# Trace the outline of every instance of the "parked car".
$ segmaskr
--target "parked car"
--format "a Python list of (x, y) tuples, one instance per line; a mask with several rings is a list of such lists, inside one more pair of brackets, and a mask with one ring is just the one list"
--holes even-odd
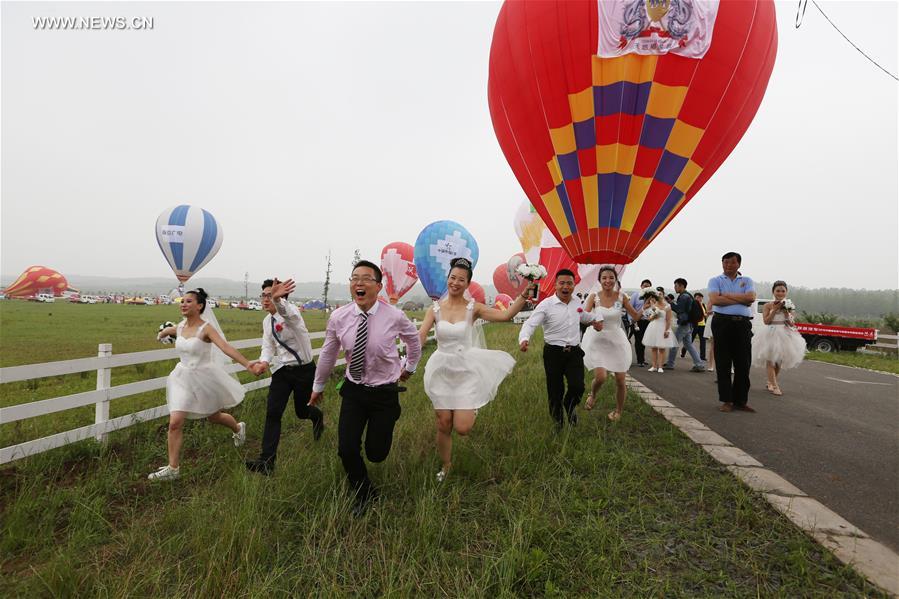
[(262, 310), (262, 306), (260, 302), (256, 300), (249, 300), (246, 305), (246, 309), (251, 310)]
[(96, 297), (95, 296), (87, 295), (83, 295), (79, 298), (80, 303), (91, 304), (96, 304), (98, 301)]
[(41, 302), (47, 303), (51, 303), (55, 302), (55, 297), (51, 294), (38, 294), (36, 297), (36, 301)]

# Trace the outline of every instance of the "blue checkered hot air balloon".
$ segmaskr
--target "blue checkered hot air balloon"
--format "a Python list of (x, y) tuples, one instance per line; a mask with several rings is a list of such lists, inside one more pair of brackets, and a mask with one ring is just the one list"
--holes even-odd
[(215, 256), (219, 250), (223, 239), (223, 230), (211, 213), (197, 206), (179, 205), (163, 211), (158, 218), (156, 224), (156, 236), (160, 249), (180, 282), (184, 283)]
[(414, 260), (420, 281), (431, 299), (439, 299), (447, 290), (447, 279), (450, 268), (450, 261), (457, 257), (463, 257), (471, 261), (473, 266), (477, 263), (479, 252), (477, 242), (464, 226), (452, 221), (442, 220), (427, 225), (419, 234), (414, 247)]

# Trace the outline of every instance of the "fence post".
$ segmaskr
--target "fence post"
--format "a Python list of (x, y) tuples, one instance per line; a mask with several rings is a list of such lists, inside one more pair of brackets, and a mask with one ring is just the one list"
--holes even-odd
[[(109, 398), (97, 402), (95, 405), (95, 424), (100, 424), (109, 420)], [(99, 368), (97, 371), (97, 382), (96, 389), (101, 390), (108, 389), (111, 384), (111, 368)], [(98, 345), (98, 358), (109, 357), (112, 355), (112, 344), (107, 343)], [(101, 443), (105, 443), (107, 439), (107, 433), (97, 431), (94, 438)]]

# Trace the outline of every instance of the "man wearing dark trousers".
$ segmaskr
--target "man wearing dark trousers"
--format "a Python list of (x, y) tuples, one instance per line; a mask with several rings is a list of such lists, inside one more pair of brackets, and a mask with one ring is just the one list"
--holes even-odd
[[(575, 280), (573, 271), (562, 269), (555, 276), (555, 294), (540, 302), (532, 314), (523, 325), (519, 335), (520, 351), (527, 352), (530, 338), (538, 326), (544, 326), (544, 346), (543, 357), (550, 413), (559, 431), (563, 425), (563, 409), (570, 425), (574, 427), (577, 423), (576, 407), (585, 391), (583, 353), (580, 346), (581, 334), (580, 325), (592, 323), (596, 330), (602, 330), (602, 319), (594, 321), (593, 314), (585, 312), (578, 301), (572, 301)], [(567, 380), (567, 392), (565, 386)]]
[[(421, 345), (416, 327), (402, 311), (377, 299), (382, 286), (382, 271), (374, 263), (363, 260), (356, 263), (350, 278), (350, 292), (354, 301), (333, 311), (327, 324), (325, 340), (320, 353), (309, 404), (314, 406), (320, 401), (328, 378), (335, 365), (340, 348), (345, 350), (347, 366), (339, 391), (342, 398), (338, 431), (338, 453), (345, 469), (354, 500), (353, 516), (360, 517), (378, 494), (368, 475), (361, 453), (364, 438), (365, 454), (369, 461), (377, 463), (385, 460), (391, 449), (394, 427), (401, 413), (398, 382), (407, 380), (414, 372), (421, 356)], [(402, 366), (396, 343), (397, 337), (406, 344), (407, 352), (405, 370)]]
[[(644, 318), (641, 318), (633, 323), (632, 327), (634, 339), (634, 345), (637, 361), (637, 366), (644, 367), (648, 365), (645, 359), (645, 347), (642, 342), (645, 331), (649, 321)], [(642, 314), (644, 307), (644, 301), (640, 296), (641, 291), (647, 288), (651, 288), (652, 284), (650, 280), (646, 279), (641, 282), (641, 290), (633, 293), (630, 301), (633, 308)]]
[(690, 314), (694, 301), (693, 297), (686, 291), (687, 281), (683, 278), (679, 278), (674, 281), (676, 298), (671, 307), (673, 314), (672, 328), (676, 341), (676, 346), (669, 350), (666, 364), (663, 366), (667, 370), (674, 369), (674, 365), (677, 355), (678, 347), (683, 347), (690, 355), (693, 361), (692, 372), (705, 372), (705, 366), (692, 342), (693, 326), (690, 320)]
[[(736, 410), (751, 412), (756, 411), (747, 405), (750, 386), (749, 372), (751, 363), (751, 339), (752, 335), (751, 306), (756, 298), (753, 280), (738, 273), (741, 263), (741, 255), (735, 252), (727, 252), (722, 258), (723, 274), (711, 279), (708, 284), (711, 304), (713, 308), (712, 329), (714, 341), (714, 353), (720, 408), (724, 413)], [(732, 366), (734, 371), (732, 380), (731, 370)]]
[(298, 308), (286, 300), (295, 287), (293, 280), (281, 281), (269, 279), (263, 282), (261, 298), (263, 307), (268, 313), (263, 321), (263, 340), (261, 358), (250, 367), (257, 376), (271, 367), (272, 376), (268, 395), (261, 453), (258, 459), (245, 462), (250, 471), (268, 475), (273, 471), (280, 438), (282, 417), (292, 393), (296, 418), (312, 420), (314, 440), (319, 440), (324, 429), (324, 419), (320, 409), (306, 405), (311, 393), (315, 369), (308, 330)]

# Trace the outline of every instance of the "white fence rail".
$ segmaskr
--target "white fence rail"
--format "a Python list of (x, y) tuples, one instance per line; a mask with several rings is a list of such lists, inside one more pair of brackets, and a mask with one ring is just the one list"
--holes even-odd
[[(178, 359), (177, 350), (173, 348), (113, 355), (111, 344), (99, 344), (98, 357), (0, 368), (0, 384), (96, 370), (97, 382), (95, 390), (0, 408), (0, 425), (90, 405), (95, 405), (95, 420), (94, 424), (6, 447), (0, 448), (0, 464), (4, 464), (35, 454), (93, 437), (98, 441), (105, 443), (108, 433), (136, 424), (168, 415), (168, 406), (164, 405), (109, 419), (110, 401), (136, 394), (165, 388), (167, 376), (119, 385), (111, 387), (111, 368)], [(242, 349), (262, 346), (262, 338), (231, 341), (233, 348)], [(270, 386), (271, 377), (244, 383), (244, 390), (249, 391)], [(232, 373), (245, 370), (238, 364), (232, 364), (226, 369)], [(311, 340), (324, 338), (325, 332), (310, 333)], [(313, 356), (320, 354), (320, 348), (314, 348)], [(345, 365), (345, 360), (339, 359), (337, 365)]]

